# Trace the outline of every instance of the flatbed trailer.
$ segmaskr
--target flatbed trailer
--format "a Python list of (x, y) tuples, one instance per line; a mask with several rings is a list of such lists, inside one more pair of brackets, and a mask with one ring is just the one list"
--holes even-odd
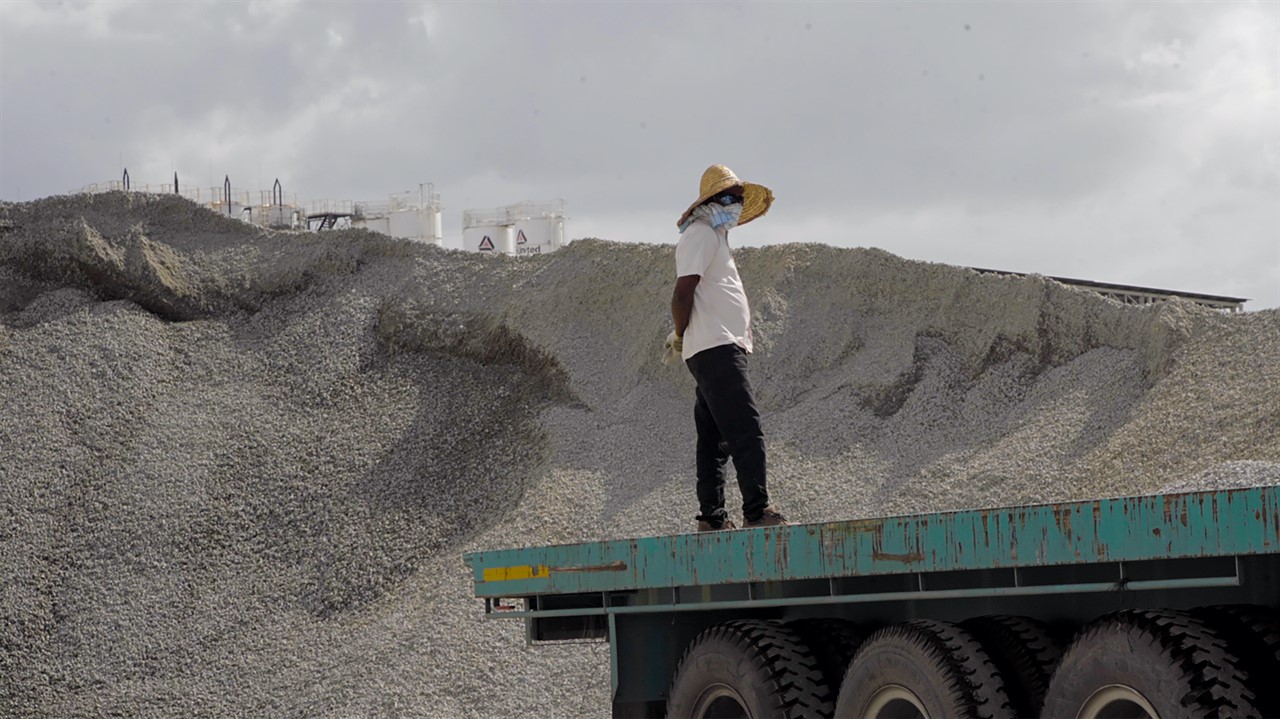
[(1280, 486), (1141, 496), (477, 552), (465, 556), (488, 615), (524, 619), (529, 642), (610, 641), (613, 716), (946, 717), (956, 716), (1205, 717), (1280, 716)]

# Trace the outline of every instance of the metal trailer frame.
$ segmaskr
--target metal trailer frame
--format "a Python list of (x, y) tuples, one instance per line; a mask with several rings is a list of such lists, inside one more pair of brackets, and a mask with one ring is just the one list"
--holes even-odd
[(614, 715), (659, 715), (678, 658), (702, 628), (744, 617), (790, 620), (811, 617), (844, 618), (870, 627), (922, 617), (951, 621), (987, 614), (1023, 614), (1051, 624), (1077, 626), (1115, 610), (1145, 608), (1185, 609), (1210, 604), (1260, 604), (1280, 609), (1280, 487), (1275, 486), (959, 511), (470, 553), (464, 556), (488, 615), (524, 619), (529, 642), (610, 640)]

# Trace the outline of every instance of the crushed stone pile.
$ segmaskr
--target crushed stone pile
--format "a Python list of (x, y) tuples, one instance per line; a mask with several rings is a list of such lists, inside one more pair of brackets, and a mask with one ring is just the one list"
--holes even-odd
[[(517, 259), (445, 251), (362, 231), (297, 233), (260, 230), (173, 197), (110, 193), (0, 206), (0, 715), (20, 717), (606, 716), (608, 712), (608, 648), (598, 644), (526, 648), (519, 624), (484, 620), (460, 555), (478, 549), (691, 531), (694, 516), (692, 384), (687, 372), (660, 364), (674, 264), (672, 247), (581, 240), (551, 255)], [(757, 343), (751, 373), (764, 416), (773, 497), (792, 520), (807, 522), (909, 512), (1280, 482), (1280, 310), (1224, 315), (1180, 300), (1133, 308), (1039, 277), (1001, 276), (899, 258), (879, 250), (795, 244), (738, 250), (738, 263), (753, 304)]]

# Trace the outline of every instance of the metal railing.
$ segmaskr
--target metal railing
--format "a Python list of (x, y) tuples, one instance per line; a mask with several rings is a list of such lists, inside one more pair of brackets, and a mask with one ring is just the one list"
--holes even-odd
[(248, 191), (233, 191), (228, 176), (223, 186), (206, 188), (180, 185), (176, 176), (173, 183), (133, 185), (126, 169), (121, 180), (92, 183), (79, 189), (79, 193), (94, 194), (118, 191), (157, 195), (172, 195), (181, 197), (206, 207), (218, 213), (239, 219), (256, 226), (278, 228), (298, 228), (305, 220), (305, 214), (301, 209), (296, 196), (284, 193), (278, 179), (270, 190)]
[[(95, 183), (83, 186), (78, 192), (93, 194), (117, 191), (180, 196), (226, 216), (233, 217), (261, 227), (297, 229), (310, 226), (309, 218), (328, 216), (329, 222), (325, 227), (337, 227), (337, 220), (342, 219), (346, 226), (368, 220), (381, 220), (397, 213), (409, 212), (418, 213), (426, 236), (438, 242), (441, 238), (439, 228), (440, 197), (431, 183), (422, 183), (417, 190), (391, 194), (386, 202), (375, 202), (325, 199), (313, 201), (304, 207), (295, 195), (285, 195), (278, 178), (270, 190), (234, 191), (228, 175), (221, 187), (204, 188), (181, 185), (175, 172), (173, 183), (132, 185), (127, 168), (119, 180)], [(388, 226), (384, 223), (379, 231), (388, 232)]]
[(205, 188), (186, 186), (181, 186), (176, 193), (171, 183), (154, 185), (149, 184), (125, 186), (124, 181), (110, 181), (90, 184), (82, 187), (76, 192), (88, 194), (97, 194), (115, 191), (162, 195), (176, 195), (206, 206), (224, 208), (229, 204), (242, 207), (265, 207), (280, 206), (294, 208), (300, 207), (296, 194), (285, 194), (281, 192), (269, 190), (251, 191), (233, 191), (229, 198), (222, 187)]
[(477, 210), (468, 210), (463, 212), (463, 223), (464, 227), (513, 224), (523, 220), (563, 217), (564, 209), (563, 199), (544, 202), (523, 202), (501, 208)]

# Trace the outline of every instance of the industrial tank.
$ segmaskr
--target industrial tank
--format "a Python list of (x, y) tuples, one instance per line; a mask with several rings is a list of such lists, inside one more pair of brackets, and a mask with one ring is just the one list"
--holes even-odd
[(515, 256), (525, 256), (549, 253), (565, 245), (565, 221), (562, 199), (546, 202), (524, 202), (489, 210), (469, 210), (463, 213), (463, 248), (469, 251), (485, 253), (500, 253)]
[(419, 190), (392, 194), (385, 203), (367, 202), (355, 202), (352, 227), (361, 227), (395, 237), (441, 246), (443, 241), (439, 194), (435, 192), (433, 184), (427, 183), (419, 186)]

